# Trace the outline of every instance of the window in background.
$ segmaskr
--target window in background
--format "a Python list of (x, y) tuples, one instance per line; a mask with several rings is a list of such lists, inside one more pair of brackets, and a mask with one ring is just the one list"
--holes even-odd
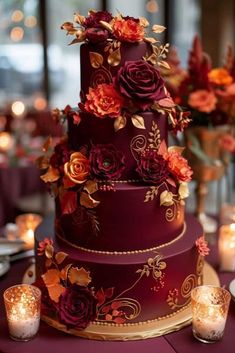
[(41, 95), (40, 91), (42, 86), (43, 56), (40, 33), (38, 11), (39, 0), (8, 0), (6, 1), (0, 1), (0, 17), (1, 15), (0, 27), (0, 107), (6, 108), (8, 104), (17, 99), (21, 99), (26, 101), (29, 106), (37, 94)]
[(70, 46), (69, 43), (75, 38), (72, 36), (66, 36), (66, 32), (60, 29), (61, 24), (67, 21), (73, 21), (73, 14), (78, 11), (85, 17), (90, 9), (101, 10), (101, 2), (98, 0), (73, 0), (61, 1), (58, 7), (58, 0), (47, 0), (47, 25), (49, 49), (48, 53), (49, 59), (49, 74), (51, 103), (51, 107), (64, 108), (66, 104), (70, 104), (71, 106), (75, 107), (80, 99), (79, 97), (80, 89), (80, 44), (75, 44)]
[(200, 20), (201, 16), (200, 7), (200, 0), (171, 0), (170, 5), (169, 12), (170, 10), (169, 18), (170, 22), (169, 25), (171, 26), (170, 31), (170, 44), (178, 49), (179, 56), (183, 67), (187, 67), (188, 52), (192, 45), (193, 38), (197, 32), (200, 36)]

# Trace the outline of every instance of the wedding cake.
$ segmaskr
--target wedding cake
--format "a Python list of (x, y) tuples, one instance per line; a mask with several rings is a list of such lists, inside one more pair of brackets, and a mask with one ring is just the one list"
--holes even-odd
[(165, 87), (159, 69), (168, 65), (165, 61), (168, 45), (160, 45), (156, 36), (164, 30), (163, 26), (156, 25), (152, 26), (153, 36), (147, 36), (148, 21), (144, 18), (123, 17), (120, 13), (116, 17), (105, 11), (90, 11), (86, 18), (76, 13), (74, 23), (66, 22), (61, 27), (75, 37), (71, 44), (83, 42), (80, 49), (81, 67), (81, 101), (76, 109), (68, 105), (62, 110), (54, 110), (55, 119), (67, 122), (67, 134), (51, 151), (50, 140), (44, 146), (45, 154), (39, 161), (44, 173), (41, 178), (49, 185), (55, 198), (56, 212), (53, 232), (49, 233), (41, 226), (36, 235), (36, 256), (37, 284), (42, 290), (43, 317), (50, 325), (73, 334), (96, 339), (135, 339), (153, 337), (165, 332), (161, 327), (164, 322), (182, 314), (189, 306), (191, 289), (202, 282), (203, 256), (208, 252), (201, 227), (193, 217), (185, 217), (184, 200), (188, 195), (187, 183), (191, 180), (191, 170), (182, 154), (183, 148), (168, 145), (168, 132), (182, 131), (189, 121), (188, 113), (175, 105)]

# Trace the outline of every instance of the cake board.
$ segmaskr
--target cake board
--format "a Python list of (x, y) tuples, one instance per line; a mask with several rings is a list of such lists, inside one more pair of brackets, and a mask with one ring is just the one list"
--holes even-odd
[[(192, 319), (191, 314), (191, 309), (190, 304), (188, 306), (171, 316), (165, 317), (161, 319), (153, 320), (150, 322), (144, 322), (136, 324), (129, 324), (123, 327), (123, 325), (100, 325), (96, 323), (92, 323), (84, 330), (80, 331), (73, 329), (67, 329), (65, 325), (61, 324), (57, 321), (47, 316), (42, 316), (42, 320), (51, 326), (66, 333), (84, 338), (99, 340), (108, 340), (116, 341), (137, 340), (158, 337), (176, 331), (190, 324)], [(205, 262), (203, 273), (203, 284), (209, 285), (220, 286), (220, 282), (217, 274), (213, 267), (209, 263)], [(32, 276), (32, 272), (35, 273), (35, 266), (33, 263), (23, 276), (23, 283), (27, 283), (29, 284), (33, 283), (35, 276)]]

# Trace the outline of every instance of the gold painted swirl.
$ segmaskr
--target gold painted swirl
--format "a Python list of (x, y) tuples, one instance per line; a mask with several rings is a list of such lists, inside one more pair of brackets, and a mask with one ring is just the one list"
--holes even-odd
[(191, 293), (191, 290), (195, 287), (197, 286), (197, 279), (196, 275), (192, 274), (190, 274), (184, 281), (181, 287), (181, 293), (182, 297), (187, 298), (189, 298)]
[(145, 136), (143, 135), (138, 135), (132, 138), (130, 146), (131, 152), (135, 160), (138, 160), (139, 158), (139, 154), (145, 150), (147, 145), (147, 141)]
[(104, 67), (100, 67), (94, 71), (93, 72), (91, 76), (90, 82), (90, 86), (94, 88), (95, 88), (100, 84), (104, 84), (104, 83), (108, 84), (112, 82), (112, 77), (109, 71)]

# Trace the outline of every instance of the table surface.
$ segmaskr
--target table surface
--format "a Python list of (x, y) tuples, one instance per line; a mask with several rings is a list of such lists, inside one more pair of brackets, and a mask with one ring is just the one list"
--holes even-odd
[[(231, 301), (230, 309), (223, 339), (217, 343), (211, 344), (204, 344), (196, 340), (192, 335), (191, 325), (180, 330), (161, 337), (145, 340), (121, 342), (112, 342), (88, 340), (68, 335), (53, 328), (48, 326), (42, 321), (39, 332), (36, 338), (28, 342), (15, 342), (8, 337), (8, 332), (2, 295), (4, 290), (8, 287), (15, 284), (21, 283), (23, 274), (31, 264), (30, 259), (25, 259), (20, 261), (12, 263), (10, 271), (4, 276), (0, 278), (0, 353), (37, 353), (48, 352), (63, 353), (67, 352), (72, 353), (128, 353), (132, 352), (139, 353), (217, 353), (234, 353), (235, 311), (235, 302)], [(206, 259), (216, 270), (218, 265), (216, 240), (215, 236), (210, 239), (212, 243), (210, 255)], [(227, 287), (231, 280), (235, 277), (235, 273), (226, 273), (218, 272), (221, 285)]]

